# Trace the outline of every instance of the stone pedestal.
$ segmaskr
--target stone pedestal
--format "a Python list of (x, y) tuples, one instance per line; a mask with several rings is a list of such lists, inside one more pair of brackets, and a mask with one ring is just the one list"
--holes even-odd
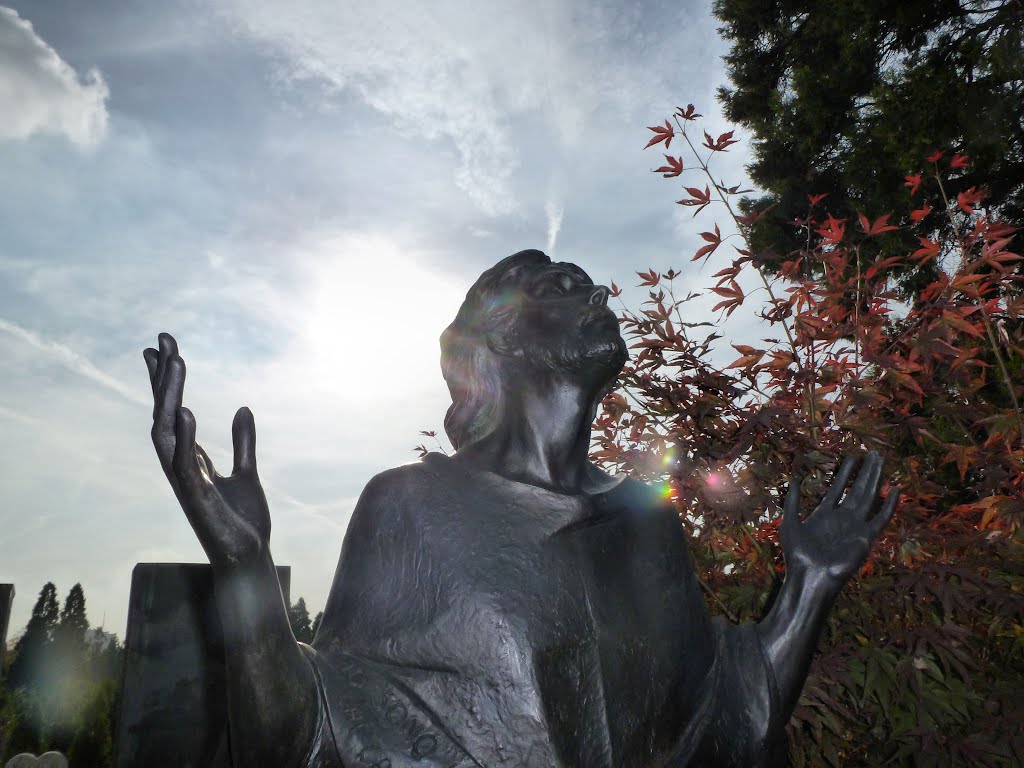
[(13, 584), (0, 584), (0, 676), (5, 672), (4, 665), (6, 653), (6, 643), (9, 624), (10, 613), (15, 593), (15, 589)]
[[(226, 735), (226, 696), (224, 682), (224, 652), (222, 631), (214, 600), (212, 573), (209, 565), (139, 563), (133, 571), (125, 645), (126, 651), (124, 676), (113, 763), (114, 768), (225, 768), (229, 765)], [(277, 568), (285, 603), (289, 605), (290, 567)]]

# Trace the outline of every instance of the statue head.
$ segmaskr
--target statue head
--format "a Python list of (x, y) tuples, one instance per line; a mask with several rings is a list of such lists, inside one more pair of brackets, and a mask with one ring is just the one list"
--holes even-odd
[(608, 289), (594, 284), (590, 277), (576, 265), (553, 261), (539, 250), (525, 250), (509, 256), (483, 273), (471, 287), (454, 321), (441, 336), (441, 368), (453, 400), (445, 419), (445, 429), (456, 450), (486, 436), (499, 424), (511, 386), (521, 386), (533, 376), (552, 374), (576, 377), (582, 382), (593, 384), (597, 400), (608, 390), (628, 357), (615, 314), (607, 307)]

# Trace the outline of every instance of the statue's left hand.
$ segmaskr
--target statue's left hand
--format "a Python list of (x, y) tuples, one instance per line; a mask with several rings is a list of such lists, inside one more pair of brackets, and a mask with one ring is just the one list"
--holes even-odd
[(793, 482), (786, 500), (780, 532), (787, 570), (802, 569), (810, 573), (823, 574), (838, 587), (847, 581), (863, 563), (875, 541), (892, 516), (899, 498), (899, 488), (894, 487), (887, 496), (880, 511), (873, 515), (881, 480), (882, 458), (873, 451), (866, 458), (851, 487), (846, 491), (848, 481), (858, 461), (848, 456), (843, 462), (829, 490), (821, 502), (804, 522), (800, 518), (800, 482)]

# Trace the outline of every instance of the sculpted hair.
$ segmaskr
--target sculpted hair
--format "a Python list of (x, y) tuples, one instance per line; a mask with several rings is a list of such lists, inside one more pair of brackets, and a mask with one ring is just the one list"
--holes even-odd
[(455, 319), (440, 337), (442, 372), (453, 400), (444, 420), (444, 428), (455, 450), (483, 438), (496, 428), (504, 407), (502, 359), (489, 348), (488, 340), (510, 340), (513, 336), (519, 305), (515, 297), (523, 272), (551, 262), (550, 257), (538, 250), (524, 250), (507, 257), (483, 273), (471, 287)]

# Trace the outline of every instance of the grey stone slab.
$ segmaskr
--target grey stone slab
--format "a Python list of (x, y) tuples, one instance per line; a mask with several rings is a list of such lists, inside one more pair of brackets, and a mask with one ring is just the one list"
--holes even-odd
[[(215, 604), (211, 568), (204, 564), (139, 563), (133, 571), (126, 639), (125, 668), (113, 763), (114, 768), (213, 768), (230, 765), (227, 757), (223, 635)], [(285, 604), (289, 604), (290, 567), (277, 568)]]
[(6, 653), (6, 643), (11, 609), (15, 592), (15, 588), (13, 584), (0, 584), (0, 675), (4, 670), (4, 661)]

